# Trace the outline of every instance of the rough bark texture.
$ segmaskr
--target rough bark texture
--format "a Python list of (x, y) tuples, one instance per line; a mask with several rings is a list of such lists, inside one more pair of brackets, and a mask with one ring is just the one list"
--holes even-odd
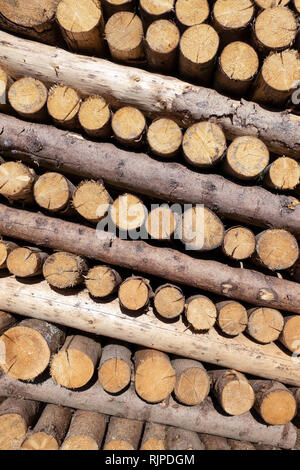
[(205, 450), (204, 444), (201, 441), (197, 433), (192, 431), (185, 430), (180, 428), (173, 427), (169, 427), (167, 433), (167, 444), (168, 450), (173, 450), (177, 451), (184, 450)]
[(141, 445), (139, 450), (166, 450), (167, 446), (166, 439), (167, 427), (163, 425), (154, 423), (150, 423), (146, 423)]
[(29, 75), (49, 83), (62, 83), (80, 90), (85, 95), (97, 94), (104, 95), (115, 107), (124, 104), (136, 106), (150, 115), (172, 115), (187, 126), (196, 121), (210, 119), (222, 125), (229, 139), (241, 135), (253, 135), (259, 137), (276, 153), (299, 157), (300, 141), (300, 117), (292, 114), (271, 112), (264, 109), (254, 103), (243, 100), (235, 101), (219, 94), (213, 90), (191, 85), (171, 77), (164, 77), (141, 70), (118, 65), (104, 60), (75, 55), (69, 52), (18, 38), (1, 31), (0, 40), (1, 47), (0, 62), (16, 76)]
[(8, 313), (1, 311), (0, 312), (0, 334), (2, 334), (9, 328), (13, 326), (17, 321), (16, 317)]
[(32, 285), (20, 283), (11, 278), (0, 278), (0, 291), (6, 292), (6, 296), (0, 296), (0, 309), (31, 317), (43, 319), (66, 325), (80, 330), (102, 335), (152, 348), (198, 360), (240, 370), (247, 373), (265, 378), (270, 378), (296, 386), (300, 386), (300, 374), (299, 367), (291, 357), (274, 344), (260, 346), (241, 334), (236, 338), (227, 338), (220, 336), (213, 327), (209, 332), (198, 335), (187, 329), (180, 317), (176, 323), (168, 324), (161, 323), (150, 309), (146, 314), (137, 318), (124, 314), (120, 309), (118, 300), (108, 303), (99, 304), (92, 301), (86, 291), (70, 293), (66, 296), (62, 296), (49, 287), (45, 281)]
[(103, 450), (137, 450), (139, 442), (141, 437), (143, 426), (143, 422), (135, 420), (116, 417), (112, 417), (109, 423)]
[(226, 438), (219, 436), (205, 434), (201, 433), (200, 438), (204, 445), (206, 450), (231, 450), (231, 449)]
[(62, 445), (61, 450), (99, 450), (101, 446), (105, 432), (108, 417), (98, 412), (77, 410), (74, 414), (66, 437)]
[[(218, 175), (211, 175), (196, 173), (175, 163), (166, 163), (155, 161), (143, 153), (138, 154), (118, 149), (113, 144), (87, 141), (81, 136), (43, 125), (26, 123), (13, 117), (1, 114), (0, 119), (0, 148), (3, 153), (20, 160), (52, 170), (74, 174), (83, 178), (104, 179), (107, 183), (149, 196), (174, 202), (183, 202), (195, 204), (204, 204), (211, 209), (229, 218), (264, 227), (285, 228), (300, 238), (300, 206), (293, 197), (275, 195), (262, 188), (241, 186), (231, 182)], [(233, 206), (232, 200), (237, 201)]]

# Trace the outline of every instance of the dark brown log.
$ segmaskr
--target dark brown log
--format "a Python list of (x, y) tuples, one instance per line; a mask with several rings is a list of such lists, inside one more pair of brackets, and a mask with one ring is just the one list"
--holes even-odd
[(100, 450), (101, 445), (104, 437), (108, 418), (106, 415), (97, 412), (77, 410), (74, 414), (72, 419), (71, 424), (65, 439), (61, 447), (61, 450)]
[(13, 326), (17, 323), (17, 318), (12, 315), (8, 313), (1, 311), (0, 312), (0, 333), (1, 335), (7, 330)]
[(104, 390), (110, 393), (118, 393), (124, 390), (130, 382), (132, 365), (131, 358), (131, 351), (125, 346), (116, 342), (107, 344), (103, 349), (98, 372), (98, 379)]
[(110, 420), (104, 445), (103, 450), (137, 450), (138, 446), (141, 436), (143, 428), (143, 422), (135, 420), (113, 417)]
[(173, 450), (177, 451), (184, 450), (205, 450), (204, 444), (201, 441), (197, 433), (179, 428), (173, 427), (169, 427), (167, 433), (167, 446), (168, 450)]
[(44, 409), (38, 421), (32, 430), (27, 434), (26, 438), (21, 447), (22, 450), (58, 450), (68, 429), (72, 414), (72, 409), (70, 408), (49, 404)]
[(98, 231), (97, 236), (93, 229), (39, 214), (10, 208), (0, 204), (0, 233), (25, 240), (29, 239), (40, 245), (44, 245), (57, 250), (66, 249), (81, 256), (85, 256), (100, 260), (105, 263), (114, 264), (161, 277), (171, 281), (189, 285), (257, 305), (270, 307), (300, 313), (300, 286), (296, 283), (271, 276), (247, 269), (233, 268), (214, 261), (197, 259), (188, 256), (175, 250), (150, 246), (144, 242), (128, 240), (121, 240), (106, 232)]
[(154, 423), (150, 423), (146, 423), (141, 445), (139, 450), (167, 450), (166, 433), (167, 435), (167, 427), (163, 425)]

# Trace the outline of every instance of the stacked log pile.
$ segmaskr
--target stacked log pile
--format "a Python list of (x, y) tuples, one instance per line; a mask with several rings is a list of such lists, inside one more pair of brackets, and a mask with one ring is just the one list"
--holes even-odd
[(84, 0), (0, 1), (0, 450), (162, 450), (166, 451), (294, 449), (298, 447), (300, 391), (299, 353), (300, 349), (300, 231), (299, 2), (259, 0)]

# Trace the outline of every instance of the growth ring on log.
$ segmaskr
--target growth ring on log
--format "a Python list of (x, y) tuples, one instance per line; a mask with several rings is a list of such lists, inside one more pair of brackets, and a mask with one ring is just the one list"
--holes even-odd
[(59, 173), (53, 172), (47, 172), (40, 176), (34, 185), (33, 191), (35, 200), (39, 206), (43, 208), (54, 212), (62, 210), (66, 207), (69, 201), (70, 195), (70, 191), (68, 183), (65, 177)]
[(246, 180), (255, 178), (265, 169), (269, 162), (269, 151), (265, 144), (259, 139), (255, 137), (242, 136), (233, 140), (227, 151), (226, 160), (226, 170), (238, 178)]
[(197, 331), (202, 331), (210, 329), (216, 322), (217, 312), (216, 308), (213, 302), (208, 298), (202, 295), (198, 295), (188, 299), (186, 304), (185, 313), (186, 318), (189, 324)]
[(22, 163), (20, 162), (9, 161), (1, 164), (0, 167), (0, 194), (8, 198), (15, 199), (21, 199), (26, 198), (30, 194), (33, 182), (34, 182), (34, 172), (32, 171)]
[(223, 252), (228, 256), (236, 260), (243, 260), (248, 258), (254, 253), (255, 249), (256, 242), (255, 237), (252, 231), (246, 227), (239, 226), (237, 227), (233, 227), (227, 230), (225, 234), (222, 246)]
[(160, 287), (155, 293), (154, 301), (154, 305), (156, 310), (162, 317), (167, 318), (175, 318), (179, 316), (183, 312), (185, 304), (185, 298), (181, 289), (176, 286), (168, 285), (168, 284)]
[(292, 190), (296, 188), (300, 181), (300, 167), (298, 162), (291, 158), (282, 156), (278, 158), (274, 161), (273, 161), (268, 170), (268, 173), (265, 179), (265, 182), (267, 186), (280, 190)]
[(133, 278), (135, 277), (126, 279), (120, 286), (118, 294), (121, 305), (128, 310), (135, 311), (140, 310), (148, 305), (150, 294), (150, 288), (146, 280), (144, 280), (141, 278)]
[(30, 248), (24, 247), (19, 247), (9, 253), (7, 260), (7, 267), (10, 273), (11, 273), (18, 277), (30, 277), (39, 274), (41, 271), (42, 265), (44, 258), (44, 254), (41, 258), (39, 250), (34, 251)]
[(287, 8), (279, 5), (278, 7), (270, 8), (263, 10), (256, 19), (254, 27), (255, 35), (261, 46), (269, 50), (278, 50), (288, 48), (293, 42), (296, 36), (297, 30), (297, 23), (295, 15), (292, 11)]
[(222, 70), (227, 77), (233, 80), (245, 81), (249, 80), (254, 77), (258, 69), (259, 65), (259, 60), (256, 51), (248, 44), (244, 42), (239, 41), (235, 41), (227, 45), (223, 50), (220, 57), (220, 65)]
[(143, 36), (143, 28), (141, 20), (135, 13), (123, 11), (120, 11), (111, 16), (107, 22), (105, 28), (105, 35), (112, 57), (118, 60), (133, 60), (141, 58), (143, 54), (142, 40)]
[(89, 292), (93, 297), (97, 297), (101, 298), (109, 296), (113, 293), (120, 282), (121, 278), (118, 275), (115, 270), (114, 270), (108, 266), (95, 266), (89, 270), (85, 278), (85, 283), (87, 288)]
[(179, 150), (182, 140), (182, 132), (180, 128), (176, 122), (170, 119), (166, 118), (161, 118), (156, 120), (151, 123), (148, 129), (147, 136), (148, 143), (153, 153), (162, 157), (171, 157)]
[(48, 111), (50, 115), (54, 120), (63, 125), (73, 124), (73, 122), (79, 110), (80, 106), (81, 100), (77, 92), (73, 89), (69, 87), (62, 85), (57, 85), (52, 87), (49, 93), (47, 104)]
[(81, 105), (78, 116), (80, 124), (88, 134), (96, 136), (105, 136), (106, 128), (109, 127), (109, 123), (111, 114), (109, 107), (106, 101), (103, 97), (99, 96), (91, 96), (84, 100)]
[(83, 217), (93, 223), (97, 223), (98, 222), (105, 217), (108, 211), (110, 202), (110, 197), (103, 184), (101, 181), (84, 181), (78, 186), (73, 195), (73, 206), (78, 213)]
[(180, 24), (184, 27), (188, 27), (200, 24), (206, 21), (210, 13), (208, 1), (206, 0), (177, 0), (175, 7), (176, 16)]
[(217, 248), (222, 244), (224, 236), (224, 227), (218, 216), (208, 208), (200, 206), (197, 206), (185, 211), (182, 217), (182, 225), (181, 229), (182, 231), (181, 235), (183, 243), (190, 249), (200, 251), (208, 251)]
[(143, 224), (145, 217), (145, 208), (141, 200), (137, 196), (130, 194), (123, 194), (116, 199), (112, 205), (110, 209), (110, 214), (114, 224), (122, 230), (130, 231), (139, 228)]
[(177, 221), (176, 214), (167, 206), (161, 206), (152, 210), (148, 215), (146, 220), (145, 225), (147, 232), (151, 238), (158, 240), (170, 240), (175, 231), (177, 225)]
[(238, 29), (243, 28), (248, 25), (251, 21), (254, 14), (254, 8), (253, 4), (251, 0), (217, 0), (214, 5), (213, 10), (213, 15), (218, 24), (223, 28), (234, 29)]
[(100, 7), (100, 3), (96, 0), (61, 0), (57, 7), (56, 16), (60, 26), (70, 34), (75, 33), (80, 33), (84, 34), (89, 32), (98, 25), (102, 17), (102, 12)]
[(219, 125), (206, 121), (194, 124), (187, 129), (184, 135), (182, 145), (184, 155), (188, 163), (195, 166), (204, 167), (210, 166), (217, 162), (222, 156), (226, 149), (226, 139), (221, 127)]
[(25, 117), (30, 117), (42, 111), (45, 106), (47, 101), (48, 93), (46, 86), (39, 80), (29, 77), (24, 77), (14, 82), (9, 89), (8, 94), (8, 98), (12, 108), (20, 114)]
[(27, 0), (20, 0), (14, 1), (0, 0), (0, 13), (6, 18), (13, 23), (26, 27), (33, 27), (37, 26), (42, 25), (46, 23), (54, 18), (58, 0), (46, 0), (42, 2), (44, 6), (41, 6), (41, 0), (30, 0), (30, 2)]
[(46, 261), (43, 266), (43, 274), (48, 283), (53, 286), (59, 288), (69, 288), (75, 286), (79, 284), (83, 281), (83, 275), (87, 268), (85, 261), (81, 257), (74, 255), (70, 253), (62, 252), (56, 252), (48, 257)]
[(57, 440), (52, 436), (44, 432), (37, 432), (39, 433), (35, 433), (27, 438), (22, 445), (21, 450), (58, 450), (59, 448)]
[(112, 121), (112, 128), (114, 133), (117, 138), (126, 143), (132, 143), (139, 142), (144, 131), (146, 124), (145, 118), (143, 114), (136, 108), (128, 106), (120, 108), (113, 116)]
[(253, 308), (248, 311), (249, 318), (248, 319), (247, 331), (252, 338), (259, 342), (263, 344), (269, 343), (278, 339), (284, 325), (284, 320), (282, 314), (278, 310), (270, 308), (264, 307), (259, 307), (257, 308)]
[(247, 326), (248, 320), (247, 312), (244, 306), (238, 302), (232, 301), (225, 301), (217, 304), (218, 316), (217, 322), (222, 331), (226, 334), (230, 336), (235, 336), (243, 332)]
[(297, 261), (299, 254), (299, 247), (296, 238), (288, 231), (280, 229), (270, 229), (262, 232), (256, 237), (256, 254), (258, 262), (270, 270), (282, 270), (290, 268)]
[(27, 426), (24, 420), (20, 414), (12, 413), (8, 413), (0, 416), (0, 427), (1, 431), (0, 438), (0, 450), (18, 450), (24, 439), (27, 431)]

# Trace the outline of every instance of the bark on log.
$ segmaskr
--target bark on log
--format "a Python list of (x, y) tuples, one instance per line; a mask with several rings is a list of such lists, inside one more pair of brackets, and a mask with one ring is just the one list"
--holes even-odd
[(255, 13), (254, 5), (251, 0), (218, 0), (214, 3), (212, 17), (213, 24), (220, 36), (222, 46), (234, 41), (248, 39), (249, 28)]
[(154, 154), (164, 158), (172, 158), (178, 154), (182, 141), (182, 132), (179, 126), (174, 120), (166, 118), (161, 118), (153, 121), (150, 125), (147, 132), (147, 139), (150, 149)]
[(72, 409), (51, 404), (48, 404), (44, 409), (38, 421), (32, 430), (27, 434), (26, 438), (21, 447), (22, 450), (58, 450), (67, 431), (71, 419)]
[(196, 405), (201, 403), (208, 395), (210, 388), (210, 381), (209, 376), (200, 362), (187, 359), (183, 359), (175, 359), (171, 362), (176, 374), (176, 380), (174, 389), (174, 393), (177, 399), (182, 403), (186, 405)]
[(205, 450), (231, 450), (231, 449), (226, 438), (218, 436), (205, 434), (201, 433), (199, 436), (205, 447)]
[(98, 59), (75, 55), (71, 53), (57, 48), (54, 53), (51, 47), (15, 37), (1, 31), (0, 38), (0, 64), (4, 66), (13, 74), (18, 77), (26, 75), (39, 79), (48, 84), (61, 83), (79, 90), (86, 96), (96, 94), (105, 95), (106, 99), (115, 106), (119, 107), (123, 104), (134, 106), (152, 116), (167, 115), (175, 117), (186, 126), (200, 120), (210, 120), (222, 126), (228, 138), (232, 138), (243, 135), (250, 135), (259, 137), (267, 144), (271, 151), (278, 154), (299, 157), (300, 143), (300, 117), (292, 114), (270, 112), (253, 103), (243, 100), (239, 101), (231, 100), (210, 89), (194, 86), (171, 77), (165, 77), (137, 69), (121, 66), (102, 59)]
[(184, 30), (189, 27), (206, 22), (209, 16), (210, 11), (209, 4), (207, 0), (178, 0), (175, 5), (176, 20), (181, 30)]
[(110, 420), (104, 445), (103, 450), (137, 450), (141, 436), (143, 427), (143, 422), (135, 420), (116, 417), (112, 417)]
[(267, 276), (255, 271), (238, 268), (232, 268), (215, 261), (196, 259), (171, 249), (153, 247), (141, 241), (122, 240), (100, 230), (96, 233), (94, 229), (38, 214), (10, 208), (0, 204), (0, 233), (21, 239), (34, 241), (38, 245), (44, 245), (57, 250), (66, 249), (78, 255), (89, 257), (107, 263), (126, 267), (134, 271), (139, 271), (165, 278), (171, 281), (189, 285), (235, 299), (239, 299), (257, 305), (277, 308), (300, 314), (300, 286), (296, 283), (271, 276)]
[(85, 277), (85, 284), (88, 290), (92, 297), (99, 298), (103, 298), (108, 296), (112, 294), (116, 291), (122, 280), (118, 272), (108, 266), (96, 266), (90, 269)]
[(24, 278), (28, 278), (38, 276), (42, 273), (43, 265), (47, 258), (48, 258), (48, 254), (35, 247), (17, 247), (10, 252), (7, 258), (7, 268), (9, 272), (19, 277)]
[(0, 444), (0, 450), (18, 450), (24, 439), (28, 429), (34, 422), (39, 411), (40, 405), (37, 401), (22, 399), (6, 398), (0, 406), (0, 423), (1, 427)]
[(0, 312), (0, 333), (1, 335), (7, 330), (13, 326), (17, 323), (17, 318), (12, 315), (8, 313), (1, 311)]
[(139, 450), (162, 450), (167, 451), (167, 444), (166, 440), (167, 428), (166, 426), (159, 424), (146, 422), (145, 429), (143, 435), (142, 442)]
[(167, 446), (168, 450), (178, 451), (183, 450), (205, 450), (204, 444), (201, 441), (197, 433), (179, 428), (173, 427), (169, 427), (167, 431)]
[(247, 451), (256, 450), (255, 446), (249, 442), (243, 442), (239, 440), (235, 440), (229, 439), (228, 442), (231, 448), (231, 450), (243, 451)]
[(293, 394), (296, 401), (297, 407), (297, 416), (300, 417), (300, 389), (298, 388), (291, 388), (290, 390)]
[(124, 390), (130, 382), (132, 365), (131, 358), (131, 351), (125, 346), (116, 342), (105, 345), (103, 349), (98, 371), (98, 379), (104, 390), (110, 393), (118, 393)]
[(188, 329), (180, 317), (176, 323), (168, 324), (162, 324), (155, 316), (151, 309), (142, 317), (134, 318), (121, 312), (117, 299), (109, 303), (103, 303), (99, 304), (92, 301), (87, 291), (62, 296), (49, 287), (45, 281), (33, 285), (20, 283), (13, 278), (0, 278), (0, 291), (5, 292), (5, 296), (0, 296), (0, 309), (22, 315), (42, 319), (69, 326), (76, 329), (102, 335), (148, 347), (154, 347), (159, 350), (201, 361), (216, 364), (220, 366), (237, 369), (253, 375), (276, 380), (300, 387), (300, 374), (298, 365), (274, 343), (262, 346), (255, 343), (242, 334), (235, 338), (227, 338), (220, 336), (213, 327), (208, 333), (196, 335)]
[(77, 410), (74, 414), (66, 437), (61, 447), (61, 450), (100, 450), (101, 445), (104, 437), (108, 418), (103, 414), (93, 411), (85, 411)]
[[(16, 159), (21, 159), (33, 165), (38, 165), (54, 171), (59, 167), (60, 171), (77, 175), (83, 178), (99, 179), (103, 178), (107, 183), (153, 197), (181, 203), (204, 204), (208, 207), (229, 218), (264, 227), (270, 227), (285, 228), (300, 238), (300, 205), (295, 203), (295, 198), (275, 195), (259, 187), (246, 187), (237, 185), (219, 176), (196, 173), (174, 163), (166, 163), (158, 162), (141, 153), (137, 154), (118, 149), (112, 144), (95, 143), (83, 140), (81, 136), (47, 126), (36, 124), (26, 124), (22, 121), (2, 114), (0, 118), (1, 131), (0, 136), (0, 148), (3, 154), (7, 154)], [(237, 204), (232, 204), (233, 198)], [(150, 177), (155, 174), (155, 178)]]
[(65, 334), (63, 330), (55, 325), (36, 319), (27, 319), (22, 321), (15, 326), (4, 332), (0, 339), (1, 351), (1, 368), (8, 376), (22, 380), (33, 380), (43, 372), (49, 364), (52, 355), (60, 348), (63, 343), (65, 338)]
[(180, 38), (180, 32), (173, 22), (166, 20), (158, 20), (151, 24), (147, 30), (145, 40), (145, 49), (148, 66), (150, 69), (159, 73), (172, 74), (177, 64), (178, 46)]
[(80, 335), (67, 336), (65, 343), (57, 354), (52, 357), (50, 372), (56, 383), (67, 388), (73, 389), (80, 388), (86, 385), (92, 377), (101, 354), (101, 345), (91, 338)]
[(224, 416), (215, 409), (210, 398), (201, 404), (191, 407), (179, 405), (171, 398), (166, 402), (154, 405), (147, 404), (137, 396), (132, 386), (123, 394), (112, 399), (111, 395), (105, 392), (98, 383), (87, 390), (80, 392), (69, 391), (54, 384), (53, 380), (49, 379), (40, 384), (35, 385), (14, 380), (4, 375), (0, 377), (0, 395), (4, 395), (38, 400), (48, 403), (58, 403), (64, 406), (85, 410), (96, 411), (110, 415), (148, 421), (173, 426), (179, 427), (201, 433), (214, 434), (214, 435), (277, 446), (284, 448), (293, 448), (296, 441), (296, 428), (292, 423), (282, 426), (267, 426), (259, 422), (249, 413), (239, 416)]

